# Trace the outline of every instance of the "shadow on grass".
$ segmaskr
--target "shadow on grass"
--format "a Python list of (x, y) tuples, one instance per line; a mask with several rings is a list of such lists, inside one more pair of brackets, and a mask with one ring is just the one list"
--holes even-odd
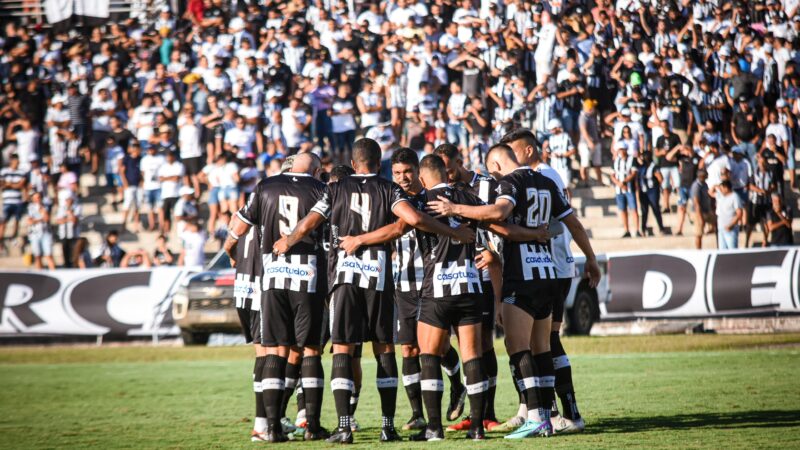
[(687, 414), (668, 416), (604, 418), (587, 423), (586, 434), (630, 433), (637, 432), (697, 429), (718, 429), (757, 428), (777, 428), (800, 427), (800, 410), (765, 410), (763, 411), (753, 411)]

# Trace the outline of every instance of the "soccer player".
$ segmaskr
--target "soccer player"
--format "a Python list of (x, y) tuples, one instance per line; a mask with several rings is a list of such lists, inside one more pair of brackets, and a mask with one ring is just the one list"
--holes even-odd
[[(495, 303), (500, 301), (502, 286), (502, 265), (497, 255), (503, 241), (493, 234), (484, 232), (477, 235), (482, 247), (479, 257), (482, 261), (479, 265), (482, 286), (481, 303), (482, 316), (481, 339), (481, 356), (488, 385), (485, 401), (484, 426), (488, 432), (500, 424), (497, 420), (495, 410), (495, 398), (498, 368), (494, 347)], [(441, 157), (446, 167), (449, 182), (465, 188), (469, 192), (478, 197), (487, 205), (495, 201), (497, 184), (494, 179), (466, 169), (463, 163), (463, 157), (457, 146), (450, 144), (441, 144), (433, 153)], [(447, 431), (458, 431), (470, 429), (472, 419), (468, 417), (461, 422), (448, 427)], [(461, 410), (453, 417), (451, 415), (458, 405), (453, 403), (454, 396), (451, 388), (451, 404), (448, 410), (448, 418), (453, 421), (460, 416)], [(463, 396), (461, 406), (463, 410)]]
[[(421, 371), (419, 357), (419, 347), (417, 343), (417, 324), (420, 302), (419, 292), (424, 278), (422, 255), (417, 244), (416, 229), (410, 229), (395, 241), (394, 260), (395, 303), (397, 310), (397, 331), (396, 344), (400, 344), (403, 358), (402, 367), (403, 384), (412, 410), (412, 416), (403, 426), (403, 430), (422, 429), (427, 425), (424, 418), (420, 383)], [(424, 190), (419, 178), (419, 161), (416, 152), (408, 148), (402, 148), (395, 151), (391, 158), (391, 166), (393, 181), (403, 189), (412, 205), (419, 210), (424, 210), (425, 197)]]
[[(559, 415), (557, 403), (553, 403), (553, 416), (552, 421), (555, 433), (572, 433), (584, 431), (585, 425), (580, 415), (575, 397), (570, 363), (560, 339), (560, 330), (563, 322), (564, 304), (569, 293), (576, 269), (570, 246), (571, 236), (568, 230), (552, 230), (551, 251), (555, 267), (558, 297), (553, 305), (552, 320), (550, 336), (550, 345), (555, 373), (555, 390), (562, 403), (563, 414)], [(500, 141), (511, 147), (518, 160), (529, 161), (529, 166), (535, 171), (545, 176), (554, 182), (559, 190), (569, 198), (569, 193), (560, 173), (541, 160), (536, 149), (537, 142), (533, 133), (525, 129), (519, 129), (508, 134)], [(555, 224), (563, 229), (559, 222)]]
[(474, 239), (473, 232), (463, 228), (453, 229), (417, 210), (412, 206), (399, 186), (377, 176), (381, 159), (380, 145), (373, 140), (366, 138), (354, 142), (352, 161), (355, 174), (327, 186), (311, 213), (298, 223), (293, 232), (272, 245), (275, 255), (282, 255), (307, 236), (327, 219), (331, 232), (331, 249), (328, 262), (335, 268), (335, 273), (329, 283), (331, 287), (331, 334), (334, 353), (331, 385), (340, 426), (327, 442), (351, 443), (353, 439), (350, 427), (349, 402), (354, 390), (352, 356), (356, 344), (371, 340), (378, 365), (376, 384), (381, 398), (382, 422), (381, 441), (394, 441), (401, 440), (394, 427), (397, 384), (397, 368), (393, 345), (393, 319), (392, 284), (386, 277), (390, 272), (389, 260), (390, 248), (384, 244), (366, 247), (349, 256), (344, 250), (338, 250), (340, 237), (373, 231), (390, 223), (397, 217), (415, 228), (469, 242)]
[[(528, 412), (526, 423), (506, 437), (512, 439), (541, 435), (551, 435), (550, 408), (555, 397), (553, 360), (550, 350), (551, 309), (558, 296), (555, 269), (549, 243), (530, 241), (506, 245), (504, 249), (504, 278), (502, 308), (497, 317), (506, 330), (505, 343), (518, 384), (525, 397)], [(562, 221), (586, 256), (586, 271), (592, 287), (599, 281), (599, 267), (585, 231), (577, 219), (563, 194), (551, 180), (527, 167), (529, 159), (524, 160), (521, 167), (511, 147), (505, 144), (497, 144), (487, 152), (486, 167), (499, 181), (498, 196), (494, 204), (481, 206), (458, 205), (441, 196), (438, 201), (428, 201), (431, 211), (449, 216), (459, 216), (484, 221), (499, 221), (510, 219), (511, 223), (533, 228), (548, 224), (553, 219)]]
[(256, 224), (257, 233), (261, 233), (261, 245), (263, 270), (261, 304), (262, 317), (261, 342), (267, 349), (262, 376), (262, 391), (267, 419), (266, 441), (282, 442), (287, 440), (280, 424), (287, 360), (292, 346), (302, 347), (304, 355), (301, 369), (302, 385), (305, 399), (307, 426), (304, 436), (306, 440), (318, 440), (328, 436), (319, 421), (324, 379), (319, 346), (321, 339), (324, 286), (318, 286), (318, 259), (323, 256), (316, 234), (296, 244), (291, 250), (278, 255), (271, 253), (272, 245), (283, 235), (290, 232), (300, 218), (307, 215), (323, 191), (324, 184), (312, 176), (320, 171), (320, 160), (312, 154), (302, 154), (295, 157), (291, 171), (262, 180), (246, 204), (232, 220), (224, 247), (235, 265), (235, 258), (231, 255), (240, 237)]
[(260, 329), (261, 324), (260, 303), (261, 273), (260, 244), (255, 228), (251, 228), (244, 237), (244, 242), (236, 247), (236, 259), (237, 263), (235, 267), (234, 294), (236, 307), (246, 342), (253, 343), (256, 355), (253, 373), (253, 388), (255, 393), (256, 413), (251, 438), (253, 442), (265, 441), (267, 425), (266, 412), (263, 401), (263, 396), (261, 384), (261, 377), (267, 353), (266, 348), (260, 345), (261, 334)]

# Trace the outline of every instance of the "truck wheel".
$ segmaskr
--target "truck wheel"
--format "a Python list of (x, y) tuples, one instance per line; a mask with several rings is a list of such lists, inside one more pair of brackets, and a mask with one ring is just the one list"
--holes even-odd
[(209, 338), (209, 333), (201, 333), (182, 330), (181, 335), (185, 346), (193, 345), (207, 345)]
[(570, 334), (581, 335), (588, 335), (595, 320), (595, 308), (594, 304), (596, 301), (594, 296), (588, 288), (580, 289), (577, 293), (572, 307), (569, 311), (569, 330)]

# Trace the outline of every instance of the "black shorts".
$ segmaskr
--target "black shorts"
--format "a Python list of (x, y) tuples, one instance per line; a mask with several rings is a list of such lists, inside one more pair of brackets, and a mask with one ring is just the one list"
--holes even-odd
[(482, 285), (481, 305), (482, 325), (483, 329), (494, 329), (495, 319), (495, 301), (493, 288), (491, 282), (483, 280)]
[(558, 288), (557, 289), (559, 294), (558, 298), (554, 302), (552, 312), (552, 322), (563, 322), (564, 305), (571, 289), (572, 279), (570, 278), (561, 278), (556, 280), (558, 284)]
[(482, 322), (481, 303), (482, 303), (481, 294), (466, 294), (455, 296), (437, 298), (423, 299), (421, 304), (419, 321), (438, 328), (449, 330), (461, 326), (477, 324)]
[(262, 334), (261, 343), (265, 346), (296, 346), (319, 345), (322, 339), (322, 319), (324, 304), (321, 294), (316, 294), (279, 289), (271, 289), (261, 293), (262, 317)]
[(514, 305), (528, 314), (536, 320), (542, 320), (547, 318), (551, 313), (553, 309), (553, 305), (560, 296), (558, 280), (554, 279), (541, 279), (539, 280), (504, 285), (502, 302), (507, 304)]
[(750, 203), (747, 208), (748, 214), (748, 224), (755, 224), (759, 223), (766, 218), (769, 208), (767, 204), (758, 204)]
[(397, 344), (417, 344), (417, 322), (419, 318), (420, 302), (419, 294), (415, 291), (403, 292), (395, 290), (395, 299), (397, 310), (397, 332), (395, 342)]
[(186, 158), (182, 160), (185, 170), (187, 176), (197, 175), (198, 173), (202, 171), (202, 157), (194, 157), (192, 158)]
[(167, 198), (162, 198), (162, 208), (164, 215), (168, 220), (172, 220), (173, 211), (176, 204), (178, 200), (178, 197), (171, 197)]
[(384, 291), (370, 290), (347, 284), (339, 284), (331, 294), (330, 307), (330, 323), (331, 339), (333, 344), (353, 344), (371, 341), (381, 343), (393, 343), (394, 315), (394, 288), (389, 285)]
[(237, 308), (237, 311), (245, 339), (247, 343), (261, 344), (261, 316), (260, 311), (256, 311), (242, 308)]

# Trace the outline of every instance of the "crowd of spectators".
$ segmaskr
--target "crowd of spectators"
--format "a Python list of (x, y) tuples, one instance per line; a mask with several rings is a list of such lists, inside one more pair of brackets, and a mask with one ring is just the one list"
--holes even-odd
[[(546, 159), (558, 171), (575, 196), (585, 186), (612, 183), (626, 237), (654, 234), (648, 220), (652, 215), (661, 234), (684, 234), (684, 226), (697, 236), (718, 230), (720, 247), (737, 247), (740, 227), (749, 246), (752, 232), (761, 228), (763, 245), (792, 243), (790, 198), (795, 185), (795, 156), (800, 108), (800, 0), (715, 0), (400, 0), (373, 2), (350, 0), (188, 0), (184, 11), (171, 10), (176, 2), (138, 0), (130, 17), (93, 29), (76, 29), (60, 34), (39, 25), (7, 22), (0, 37), (0, 139), (3, 247), (24, 223), (35, 264), (53, 266), (53, 241), (62, 243), (66, 266), (174, 263), (178, 261), (161, 242), (157, 254), (124, 253), (110, 233), (100, 253), (90, 256), (81, 235), (81, 182), (94, 179), (123, 211), (123, 232), (145, 229), (168, 235), (177, 228), (184, 255), (222, 227), (262, 176), (277, 173), (288, 154), (316, 151), (329, 166), (349, 160), (350, 145), (358, 135), (377, 139), (388, 158), (398, 145), (426, 153), (445, 141), (458, 144), (470, 169), (480, 170), (485, 149), (510, 129), (524, 126), (536, 132)], [(664, 215), (677, 213), (677, 225), (667, 227)]]

